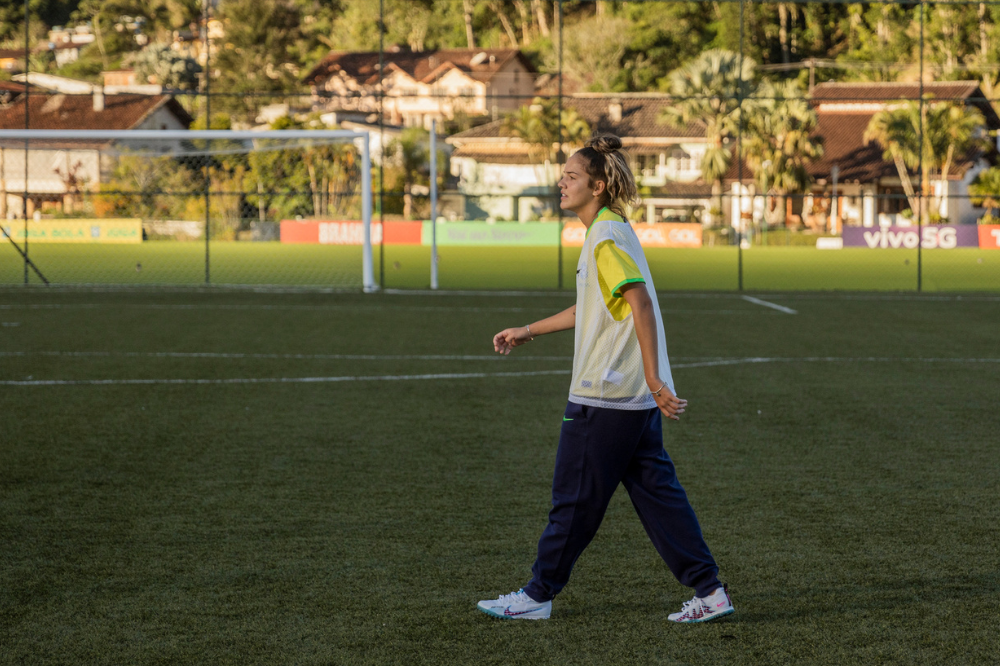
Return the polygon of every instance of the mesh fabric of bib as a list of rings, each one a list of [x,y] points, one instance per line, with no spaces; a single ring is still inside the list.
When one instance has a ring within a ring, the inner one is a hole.
[[[603,408],[638,410],[654,408],[656,404],[645,381],[641,351],[635,332],[631,309],[620,293],[620,287],[627,282],[643,282],[652,302],[656,323],[659,370],[660,377],[673,393],[674,387],[668,360],[662,319],[652,279],[642,247],[632,227],[619,216],[604,207],[589,229],[579,258],[576,280],[577,294],[573,372],[569,402]]]

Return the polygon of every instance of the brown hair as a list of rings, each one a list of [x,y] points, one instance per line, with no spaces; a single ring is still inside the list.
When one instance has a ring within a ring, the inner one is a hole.
[[[585,147],[576,153],[582,157],[586,163],[585,169],[592,183],[596,180],[606,183],[601,203],[619,216],[626,217],[628,210],[640,202],[637,186],[628,164],[626,153],[622,150],[623,144],[619,137],[608,134],[594,136],[585,143]]]

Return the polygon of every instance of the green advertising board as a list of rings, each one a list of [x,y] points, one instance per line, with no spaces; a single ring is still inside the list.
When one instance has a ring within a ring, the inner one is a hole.
[[[55,220],[28,220],[27,235],[23,220],[4,220],[3,227],[9,236],[16,242],[23,242],[26,235],[29,243],[142,243],[142,223],[141,219],[59,219]]]
[[[549,246],[554,247],[559,244],[560,225],[554,222],[548,223],[526,223],[506,222],[496,223],[464,222],[437,222],[437,244],[443,246],[474,246],[493,245],[516,246]],[[425,246],[431,245],[431,221],[423,222],[421,244]]]

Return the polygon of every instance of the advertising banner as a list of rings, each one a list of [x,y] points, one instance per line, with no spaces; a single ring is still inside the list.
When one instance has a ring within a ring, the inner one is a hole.
[[[1000,225],[979,225],[978,229],[979,247],[982,249],[1000,249]]]
[[[325,244],[340,245],[362,245],[364,230],[362,221],[283,220],[280,225],[280,242],[285,243]],[[390,221],[384,223],[385,243],[399,245],[421,245],[422,223],[406,221]],[[383,225],[373,222],[371,226],[371,239],[373,244],[382,243]]]
[[[458,221],[460,222],[437,222],[437,244],[441,246],[515,246],[556,247],[559,243],[559,225],[553,222],[538,222],[528,223],[506,222],[495,223]],[[281,243],[300,243],[346,245],[361,245],[363,241],[363,226],[360,221],[284,220],[280,226]],[[700,247],[702,243],[702,229],[700,224],[665,223],[653,225],[633,225],[642,245],[646,247]],[[431,222],[388,221],[384,223],[385,245],[431,245]],[[568,222],[563,226],[562,241],[565,246],[582,246],[586,229],[581,222]],[[372,244],[382,243],[383,225],[372,223]]]
[[[865,228],[861,227],[844,227],[842,236],[844,247],[865,247],[875,249],[916,249],[919,244],[924,249],[953,249],[959,247],[979,247],[979,235],[975,225],[928,225],[921,227],[898,227],[894,226]]]
[[[696,248],[702,246],[702,228],[700,224],[694,223],[661,223],[653,225],[641,224],[632,225],[643,247],[650,248]],[[586,228],[580,221],[566,222],[563,229],[562,240],[563,246],[577,247],[582,246],[586,235]]]
[[[517,246],[557,246],[559,238],[559,225],[555,223],[520,223],[452,222],[442,223],[438,222],[437,227],[437,244],[444,246],[479,246],[494,245]],[[424,225],[422,245],[431,245],[431,223],[427,221]]]
[[[142,242],[142,219],[61,219],[59,220],[28,220],[27,236],[29,243],[106,243],[125,244]],[[15,242],[23,242],[25,238],[25,229],[23,220],[4,220],[4,229]]]

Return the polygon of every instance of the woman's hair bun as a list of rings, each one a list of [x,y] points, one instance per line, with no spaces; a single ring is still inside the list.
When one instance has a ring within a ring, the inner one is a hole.
[[[619,150],[623,147],[622,141],[619,137],[608,134],[591,137],[585,144],[585,147],[591,147],[599,153],[604,154],[612,153]]]

